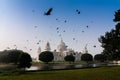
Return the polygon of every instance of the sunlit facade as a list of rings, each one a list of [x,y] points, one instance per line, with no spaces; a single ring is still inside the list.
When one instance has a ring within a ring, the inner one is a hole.
[[[80,61],[81,59],[81,57],[82,53],[80,52],[75,52],[73,49],[69,48],[68,47],[63,41],[62,38],[59,44],[58,44],[56,49],[53,51],[52,51],[54,56],[54,60],[52,61],[64,61],[64,57],[68,55],[73,55],[75,57],[75,61]],[[50,44],[48,41],[47,43],[44,50],[47,51],[51,51]],[[39,46],[38,51],[39,51],[38,54],[39,54],[41,50]],[[87,48],[86,47],[86,49],[87,49]]]

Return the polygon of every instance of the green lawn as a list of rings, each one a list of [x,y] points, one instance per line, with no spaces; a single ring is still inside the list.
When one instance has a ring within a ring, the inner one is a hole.
[[[0,80],[120,80],[120,67],[104,67],[100,68],[97,68],[85,69],[69,70],[52,71],[48,71],[34,72],[30,72],[25,74],[17,75],[0,75]],[[2,74],[1,72],[0,74]]]

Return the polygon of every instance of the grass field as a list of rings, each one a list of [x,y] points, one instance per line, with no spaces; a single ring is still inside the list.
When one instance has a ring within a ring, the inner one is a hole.
[[[9,72],[7,75],[3,74],[5,75],[1,75],[4,73],[0,73],[0,80],[120,80],[120,67],[102,67],[100,68],[83,69],[69,70],[67,70],[53,71],[49,71],[33,72],[29,72],[24,74],[18,75],[20,74],[14,74],[14,73],[9,75]]]

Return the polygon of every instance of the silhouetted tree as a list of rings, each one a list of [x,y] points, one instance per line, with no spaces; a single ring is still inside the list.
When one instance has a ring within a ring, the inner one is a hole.
[[[75,57],[72,55],[68,55],[64,57],[64,60],[69,62],[70,63],[75,61]]]
[[[13,63],[19,67],[17,68],[24,68],[28,67],[28,69],[31,65],[32,60],[31,56],[27,53],[20,50],[6,50],[1,52],[0,53],[0,62],[3,63]]]
[[[114,30],[113,28],[110,32],[106,32],[104,36],[102,36],[98,39],[100,43],[101,43],[103,48],[104,48],[103,53],[107,58],[107,60],[120,60],[120,11],[119,9],[116,13],[115,11],[115,19],[114,17],[113,21],[118,23],[116,25]]]
[[[18,68],[24,68],[25,70],[26,67],[29,68],[31,67],[32,58],[31,57],[28,53],[24,52],[19,55],[18,64]]]
[[[23,51],[19,50],[9,50],[8,52],[8,56],[10,63],[12,63],[17,64],[18,62],[19,55],[23,53]]]
[[[106,58],[103,54],[96,54],[94,57],[95,62],[96,61],[103,62],[107,59]]]
[[[23,52],[20,50],[6,50],[1,52],[0,53],[0,62],[3,63],[12,63],[17,64],[19,55]]]
[[[117,9],[117,13],[116,11],[114,15],[115,18],[112,20],[115,22],[120,22],[120,9],[118,11]]]
[[[90,54],[86,53],[81,55],[81,60],[87,62],[88,63],[92,61],[93,61],[93,56]]]
[[[1,51],[0,54],[0,63],[9,63],[9,60],[7,50],[3,51]]]
[[[39,60],[45,62],[46,63],[51,62],[54,58],[53,53],[49,51],[43,51],[45,52],[41,52],[39,55]]]

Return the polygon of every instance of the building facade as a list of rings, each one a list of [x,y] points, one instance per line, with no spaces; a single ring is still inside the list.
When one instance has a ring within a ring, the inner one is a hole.
[[[58,44],[56,49],[53,51],[51,51],[50,44],[48,41],[47,43],[44,50],[46,51],[50,51],[53,52],[54,58],[53,62],[54,61],[64,61],[64,57],[68,55],[73,55],[75,57],[75,61],[80,61],[81,59],[81,57],[82,53],[80,52],[75,52],[73,49],[69,48],[68,47],[63,41],[62,38],[59,44]],[[86,45],[85,48],[84,53],[88,52],[87,47]],[[40,46],[38,49],[38,54],[40,54],[41,50]]]
[[[63,42],[62,38],[59,44],[58,44],[56,49],[53,51],[51,51],[50,44],[48,41],[45,47],[44,51],[49,51],[53,52],[54,58],[53,62],[54,61],[65,61],[64,58],[65,56],[69,55],[73,55],[75,57],[75,61],[80,61],[81,59],[81,57],[82,53],[80,52],[75,52],[73,49],[69,48],[68,47],[65,43],[66,42]],[[37,61],[39,61],[39,54],[41,53],[41,49],[39,46],[38,51],[38,56]],[[85,53],[87,51],[87,47],[85,47]]]
[[[76,52],[72,49],[68,48],[68,46],[64,43],[62,39],[61,40],[56,49],[56,50],[53,51],[54,55],[54,61],[64,61],[64,57],[68,55],[73,55],[75,57],[75,61],[80,61],[81,59],[80,60],[81,54],[81,53]]]

